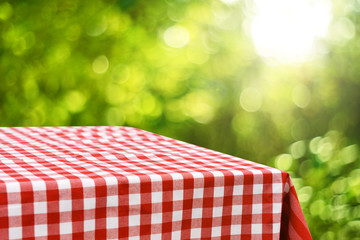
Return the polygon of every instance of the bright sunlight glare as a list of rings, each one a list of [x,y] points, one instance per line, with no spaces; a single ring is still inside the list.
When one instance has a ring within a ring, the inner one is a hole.
[[[274,0],[270,1],[266,0],[255,0],[256,13],[251,25],[251,33],[257,52],[263,57],[274,60],[281,63],[285,63],[294,64],[304,62],[310,58],[314,53],[316,46],[316,40],[326,37],[329,24],[331,20],[331,11],[332,5],[330,0]]]

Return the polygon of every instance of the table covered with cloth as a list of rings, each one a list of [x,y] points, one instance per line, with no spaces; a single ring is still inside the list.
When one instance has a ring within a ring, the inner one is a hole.
[[[295,190],[288,173],[249,161],[141,130],[128,127],[0,127],[0,239],[147,239],[151,240],[176,239],[312,239],[297,198]]]

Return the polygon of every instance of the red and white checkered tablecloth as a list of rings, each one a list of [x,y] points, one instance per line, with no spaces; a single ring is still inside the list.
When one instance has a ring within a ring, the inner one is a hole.
[[[0,128],[0,239],[147,239],[151,240],[178,239],[312,239],[301,210],[292,182],[288,174],[279,170],[172,139],[134,128],[124,127],[20,127],[16,128]]]

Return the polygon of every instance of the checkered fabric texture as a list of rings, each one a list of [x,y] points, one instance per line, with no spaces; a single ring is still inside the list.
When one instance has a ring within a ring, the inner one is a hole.
[[[288,174],[279,170],[134,128],[124,127],[19,127],[15,128],[0,128],[0,239],[143,239],[147,240],[190,239],[312,239],[301,210],[294,187]]]

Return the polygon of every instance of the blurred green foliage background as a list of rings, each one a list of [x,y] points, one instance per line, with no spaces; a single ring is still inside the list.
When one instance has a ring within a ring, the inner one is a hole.
[[[309,227],[314,239],[360,239],[360,167],[359,154],[360,132],[360,0],[303,1],[311,7],[319,3],[328,8],[331,17],[325,35],[311,39],[306,30],[317,24],[311,17],[321,14],[301,12],[301,19],[295,19],[297,25],[276,33],[276,22],[263,25],[267,15],[275,17],[287,1],[268,1],[273,6],[261,23],[259,15],[263,1],[210,0],[206,1],[170,0],[137,1],[133,0],[80,1],[76,0],[35,1],[0,1],[0,126],[122,125],[133,126],[282,169],[291,173]],[[291,18],[302,8],[287,6],[282,11]],[[310,43],[315,43],[311,48],[312,54],[297,57],[307,51]],[[271,43],[268,53],[261,48]],[[256,33],[256,18],[261,25]]]

